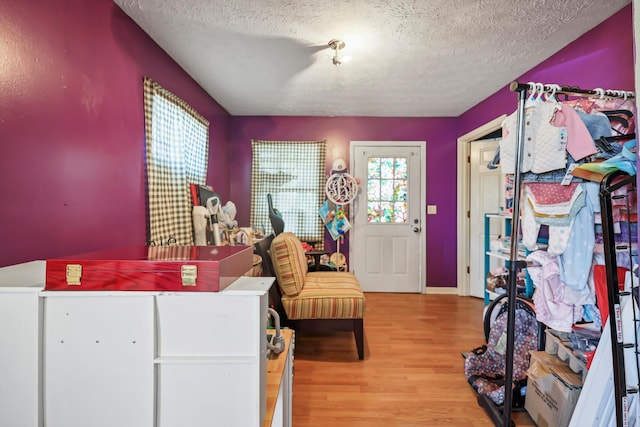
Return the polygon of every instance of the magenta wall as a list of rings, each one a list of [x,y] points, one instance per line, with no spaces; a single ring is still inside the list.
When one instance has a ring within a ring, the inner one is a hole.
[[[457,138],[503,114],[508,114],[516,110],[517,96],[505,88],[457,118],[373,118],[247,117],[233,117],[231,131],[232,150],[231,171],[231,194],[238,207],[240,221],[248,224],[249,210],[251,139],[280,140],[314,140],[327,139],[329,143],[327,166],[339,155],[348,161],[350,140],[427,140],[427,182],[426,203],[438,205],[438,214],[427,216],[426,230],[427,234],[427,287],[455,287],[457,283],[456,178],[456,152]],[[630,4],[606,21],[517,80],[576,85],[587,88],[598,87],[634,90],[632,11]]]
[[[209,178],[223,194],[228,194],[227,138],[229,115],[214,101],[125,14],[110,0],[32,0],[28,1],[0,0],[0,40],[0,133],[2,140],[0,162],[0,228],[2,232],[0,266],[36,259],[43,259],[97,249],[134,244],[144,244],[146,237],[143,94],[142,87],[143,76],[147,75],[188,102],[211,121],[212,156],[209,161]]]
[[[339,156],[349,163],[349,142],[366,140],[385,141],[427,141],[427,176],[426,203],[438,205],[438,215],[429,215],[424,228],[427,234],[427,273],[429,286],[455,286],[456,243],[455,236],[456,186],[456,153],[455,118],[390,118],[322,117],[233,117],[231,129],[232,146],[231,151],[231,194],[238,208],[239,223],[249,224],[249,218],[251,139],[280,140],[328,140],[327,162],[328,168]],[[335,250],[335,243],[330,238],[326,241],[331,250]],[[453,266],[451,272],[442,266]]]
[[[456,287],[456,138],[516,107],[516,97],[505,88],[457,118],[231,117],[110,0],[31,0],[27,2],[0,0],[0,39],[0,133],[3,145],[0,160],[0,220],[3,242],[0,252],[0,266],[105,248],[145,242],[144,121],[142,103],[142,79],[146,74],[188,102],[212,122],[208,181],[226,198],[237,203],[240,223],[249,223],[250,139],[305,140],[325,139],[329,140],[328,166],[337,157],[348,159],[350,140],[427,140],[427,203],[438,205],[438,214],[426,217],[428,286]],[[632,12],[630,5],[519,79],[594,87],[633,89]]]
[[[521,76],[516,80],[525,83],[530,81],[575,86],[587,89],[598,88],[634,91],[634,60],[632,6],[631,4],[622,9],[607,20],[564,48],[555,55]],[[457,123],[460,136],[494,119],[502,114],[509,114],[517,109],[517,94],[509,91],[508,84],[503,89],[472,108],[459,117]]]

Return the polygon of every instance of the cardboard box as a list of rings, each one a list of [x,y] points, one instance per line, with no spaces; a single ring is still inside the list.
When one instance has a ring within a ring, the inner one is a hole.
[[[554,355],[541,351],[532,351],[528,373],[527,390],[525,402],[525,408],[535,423],[540,427],[564,427],[568,426],[582,387],[582,379],[580,375],[572,371],[567,364]]]
[[[68,291],[163,291],[216,292],[222,290],[253,267],[253,249],[249,246],[132,246],[87,253],[58,259],[47,259],[45,290]]]

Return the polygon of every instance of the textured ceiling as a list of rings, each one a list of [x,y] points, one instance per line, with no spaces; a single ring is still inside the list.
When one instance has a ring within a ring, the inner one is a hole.
[[[114,0],[123,10],[232,115],[363,116],[431,117],[460,115],[627,5],[631,0],[330,0],[320,2],[315,0]],[[336,67],[332,62],[333,51],[326,44],[336,37],[347,43],[341,54],[352,59]]]

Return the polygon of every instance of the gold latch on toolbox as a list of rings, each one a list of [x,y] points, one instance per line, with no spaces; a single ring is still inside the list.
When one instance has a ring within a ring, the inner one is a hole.
[[[80,280],[82,275],[82,265],[78,264],[68,264],[66,267],[66,279],[67,285],[71,285],[75,286],[81,284]]]
[[[182,265],[181,270],[182,286],[196,286],[197,272],[197,266],[193,265]]]

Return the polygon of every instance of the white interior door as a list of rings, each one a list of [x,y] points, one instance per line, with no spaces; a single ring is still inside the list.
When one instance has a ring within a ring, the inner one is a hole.
[[[496,149],[499,143],[499,139],[490,139],[488,140],[475,141],[471,143],[470,162],[470,240],[469,244],[470,258],[470,295],[475,297],[484,298],[485,275],[484,266],[484,213],[497,213],[500,207],[504,205],[504,177],[500,168],[488,170],[487,165],[494,158]],[[491,221],[491,239],[495,239],[502,232],[503,221]],[[496,267],[498,259],[493,258],[489,261],[492,263],[491,268]]]
[[[423,231],[424,211],[424,142],[396,142],[380,143],[352,142],[351,158],[353,175],[360,180],[360,189],[352,206],[352,216],[353,226],[350,238],[350,257],[351,269],[358,278],[365,292],[421,292],[425,274],[425,240]]]

